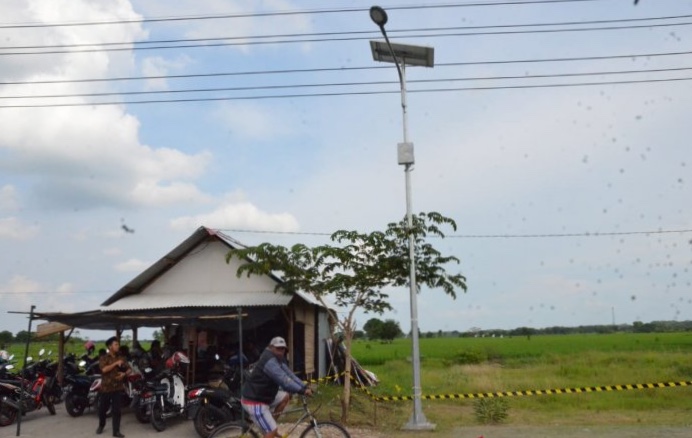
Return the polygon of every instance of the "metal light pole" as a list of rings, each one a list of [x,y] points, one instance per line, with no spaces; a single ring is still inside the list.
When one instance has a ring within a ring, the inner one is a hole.
[[[394,63],[397,69],[401,91],[401,104],[403,116],[403,143],[398,143],[398,163],[405,166],[406,210],[407,224],[409,230],[413,229],[410,173],[414,161],[414,152],[413,143],[408,141],[408,124],[405,69],[407,65],[433,67],[434,63],[434,49],[429,47],[398,44],[391,44],[384,27],[388,18],[385,10],[378,6],[372,6],[370,10],[370,16],[374,23],[378,25],[385,39],[384,43],[377,41],[370,41],[373,58],[377,61]],[[435,428],[434,424],[428,422],[422,411],[422,394],[420,374],[420,358],[417,301],[417,290],[415,256],[415,243],[413,233],[409,233],[410,282],[410,300],[413,374],[413,412],[409,422],[404,425],[405,430],[431,430]]]

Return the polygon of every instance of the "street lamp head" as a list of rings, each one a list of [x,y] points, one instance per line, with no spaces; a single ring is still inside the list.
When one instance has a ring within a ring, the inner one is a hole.
[[[388,18],[386,11],[382,7],[376,6],[372,6],[369,13],[372,20],[377,25],[382,29],[387,22]]]

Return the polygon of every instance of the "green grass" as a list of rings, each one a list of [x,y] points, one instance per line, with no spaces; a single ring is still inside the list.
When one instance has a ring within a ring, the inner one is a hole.
[[[421,377],[424,395],[457,394],[554,389],[644,383],[692,381],[692,333],[652,334],[564,335],[503,338],[443,338],[421,339]],[[692,387],[666,388],[575,394],[508,397],[509,407],[508,424],[520,425],[641,424],[690,424]],[[377,374],[382,383],[371,391],[378,395],[412,395],[411,340],[399,339],[392,343],[358,341],[353,344],[353,356],[367,369]],[[475,425],[472,399],[459,400],[423,401],[425,414],[443,430],[466,425]],[[410,412],[411,402],[378,403],[379,422],[390,427],[398,427],[405,422]],[[374,423],[371,406],[359,415],[360,421]]]

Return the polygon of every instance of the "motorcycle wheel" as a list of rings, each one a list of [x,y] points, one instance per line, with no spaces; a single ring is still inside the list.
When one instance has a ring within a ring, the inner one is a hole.
[[[52,398],[50,398],[47,394],[43,394],[42,397],[43,403],[46,407],[51,415],[56,415],[56,411]]]
[[[150,405],[145,405],[139,404],[141,405],[134,407],[136,419],[141,423],[145,424],[150,422],[151,418]]]
[[[166,429],[166,425],[165,420],[163,417],[164,412],[163,411],[163,407],[158,399],[151,407],[151,415],[150,417],[151,423],[155,430],[162,431]]]
[[[200,407],[194,420],[194,426],[196,431],[201,438],[208,438],[218,426],[231,420],[225,411],[217,407],[210,404]]]
[[[64,400],[62,387],[56,382],[53,382],[46,396],[51,399],[51,401],[54,405],[62,403]]]
[[[17,410],[4,403],[0,402],[0,427],[11,425],[16,420],[17,416]]]
[[[71,393],[66,396],[64,403],[67,413],[72,417],[77,417],[81,416],[84,412],[86,408],[86,404],[81,397]]]

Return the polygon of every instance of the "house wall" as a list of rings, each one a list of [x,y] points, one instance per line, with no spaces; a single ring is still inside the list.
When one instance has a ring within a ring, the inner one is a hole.
[[[315,317],[314,319],[315,306],[309,304],[302,301],[295,300],[294,311],[295,320],[303,325],[304,329],[304,352],[305,374],[311,374],[315,373],[315,328]]]

